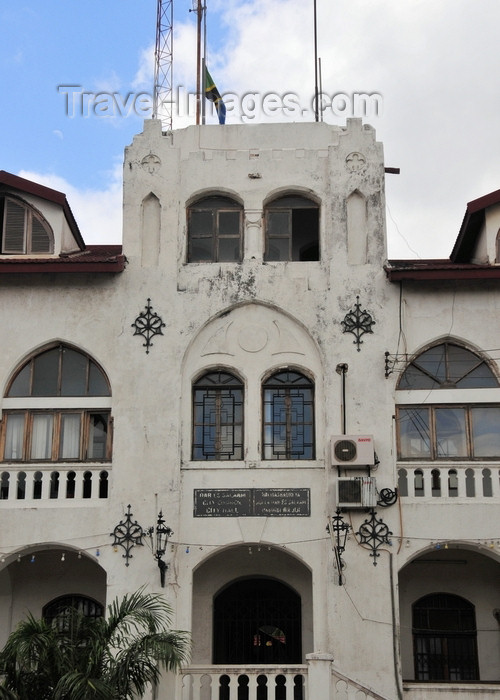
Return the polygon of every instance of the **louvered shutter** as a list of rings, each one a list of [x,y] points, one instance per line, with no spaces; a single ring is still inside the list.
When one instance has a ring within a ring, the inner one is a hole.
[[[25,253],[25,248],[26,216],[27,212],[25,207],[9,199],[5,199],[5,203],[4,226],[2,248],[2,253]]]
[[[31,217],[32,221],[31,236],[31,253],[51,253],[51,242],[50,237],[42,221],[37,218],[36,214],[32,213]]]

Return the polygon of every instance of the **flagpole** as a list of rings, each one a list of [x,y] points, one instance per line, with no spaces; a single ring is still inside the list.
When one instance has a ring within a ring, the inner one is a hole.
[[[317,43],[317,0],[314,0],[314,53],[315,75],[315,121],[318,122],[319,120],[319,109],[318,102],[319,98],[318,85],[318,66]]]
[[[206,4],[204,4],[202,9],[203,13],[203,47],[202,70],[202,95],[201,99],[202,109],[202,124],[205,124],[206,103],[205,99],[206,83],[206,10],[207,12]]]
[[[200,125],[200,111],[202,95],[201,94],[201,35],[202,9],[201,0],[197,0],[197,8],[196,12],[197,16],[197,71],[196,94],[196,125]]]

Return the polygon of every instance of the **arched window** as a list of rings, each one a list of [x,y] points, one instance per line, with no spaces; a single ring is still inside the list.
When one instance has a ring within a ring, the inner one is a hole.
[[[95,619],[103,617],[104,613],[104,607],[99,603],[93,599],[82,595],[65,595],[54,599],[44,606],[42,613],[43,619],[50,623],[55,623],[59,629],[68,629],[71,617],[74,611],[88,618]]]
[[[263,458],[273,460],[314,459],[315,455],[314,432],[314,383],[304,375],[296,371],[288,369],[275,373],[264,382],[263,389]]]
[[[472,389],[495,388],[499,386],[498,380],[485,360],[469,350],[452,343],[446,342],[431,347],[412,360],[402,374],[398,386],[398,390],[457,390],[456,399],[438,404],[397,406],[398,426],[398,453],[400,459],[500,459],[500,404],[471,403],[465,390]]]
[[[110,408],[102,408],[108,401],[95,397],[110,397],[110,388],[105,374],[91,358],[76,349],[61,344],[40,352],[25,363],[15,375],[9,386],[4,400],[3,425],[3,461],[32,462],[49,461],[105,461],[111,458]],[[16,408],[23,397],[24,408]]]
[[[415,679],[421,681],[470,681],[479,680],[476,623],[474,606],[466,600],[456,595],[441,593],[435,593],[422,598],[413,605],[413,632]]]
[[[243,384],[238,378],[226,371],[218,370],[204,375],[193,384],[193,431],[192,454],[193,460],[243,460]]]
[[[319,261],[319,207],[315,202],[305,197],[296,195],[288,195],[274,200],[266,205],[265,212],[265,261]]]
[[[42,215],[26,202],[16,197],[6,196],[0,198],[0,220],[2,225],[1,254],[49,254],[53,252],[53,234],[49,225]]]
[[[229,197],[217,196],[211,196],[197,201],[188,208],[188,262],[240,262],[242,258],[242,206]]]
[[[498,381],[492,371],[483,359],[471,351],[455,344],[446,342],[434,346],[426,350],[410,362],[399,380],[398,389],[424,389],[479,388],[498,387]]]

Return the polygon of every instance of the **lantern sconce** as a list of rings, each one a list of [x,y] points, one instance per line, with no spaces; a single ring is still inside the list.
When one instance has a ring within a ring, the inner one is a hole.
[[[165,588],[165,573],[168,568],[168,565],[163,558],[165,554],[169,538],[173,534],[173,530],[169,526],[165,525],[165,521],[161,510],[159,511],[156,526],[149,529],[149,534],[153,551],[153,555],[157,562],[160,570],[160,579],[161,587]],[[153,545],[153,534],[155,537],[154,548]]]

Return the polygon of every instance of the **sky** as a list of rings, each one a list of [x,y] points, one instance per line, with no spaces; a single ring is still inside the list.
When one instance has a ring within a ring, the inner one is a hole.
[[[347,118],[360,117],[375,128],[378,141],[383,141],[386,167],[400,168],[400,175],[386,175],[388,258],[448,258],[461,225],[467,202],[500,188],[500,53],[498,46],[499,0],[317,0],[317,53],[320,59],[324,122],[344,126]],[[121,243],[121,173],[124,149],[141,130],[152,101],[157,0],[0,0],[0,25],[3,30],[0,45],[0,168],[65,192],[87,244]],[[207,0],[207,66],[228,108],[226,123],[314,121],[314,0]],[[180,98],[173,110],[173,129],[195,124],[194,104],[185,97],[196,89],[196,17],[191,0],[173,0],[173,95]],[[216,117],[207,112],[207,122],[219,128]]]

